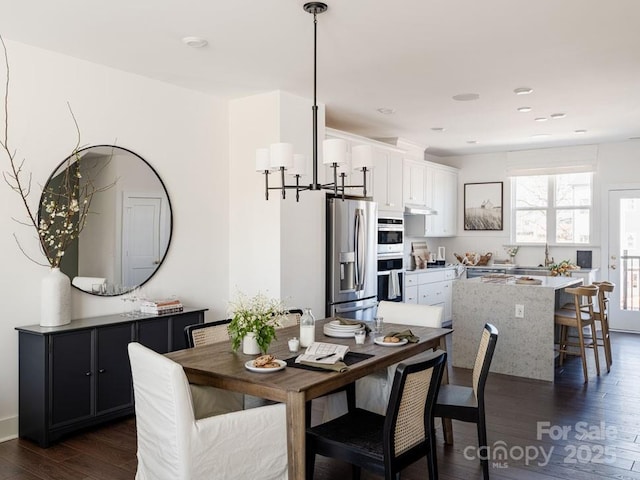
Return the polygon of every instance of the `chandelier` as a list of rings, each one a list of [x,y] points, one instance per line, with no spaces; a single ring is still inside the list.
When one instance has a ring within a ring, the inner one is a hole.
[[[343,199],[347,189],[361,188],[363,197],[367,197],[367,171],[371,169],[373,162],[373,148],[369,145],[352,146],[350,156],[347,151],[347,142],[342,139],[327,139],[323,141],[323,163],[331,168],[333,175],[333,182],[322,184],[318,182],[318,110],[316,93],[317,71],[317,15],[326,11],[328,7],[324,2],[308,2],[303,7],[306,12],[313,14],[314,31],[312,125],[313,131],[312,156],[312,183],[307,186],[300,186],[300,179],[306,172],[306,156],[301,154],[294,154],[292,143],[276,143],[267,148],[257,148],[256,153],[256,170],[265,174],[265,199],[269,200],[269,190],[281,190],[282,199],[286,199],[286,191],[295,189],[297,202],[301,191],[312,190],[330,190],[336,196],[341,195]],[[352,169],[362,171],[362,185],[345,185],[345,180]],[[269,186],[269,175],[280,171],[280,186]],[[295,184],[287,184],[285,180],[285,174],[295,178]]]

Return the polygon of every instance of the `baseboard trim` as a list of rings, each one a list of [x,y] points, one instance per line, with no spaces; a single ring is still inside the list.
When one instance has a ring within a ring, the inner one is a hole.
[[[17,438],[18,436],[18,416],[14,416],[0,420],[0,443]]]

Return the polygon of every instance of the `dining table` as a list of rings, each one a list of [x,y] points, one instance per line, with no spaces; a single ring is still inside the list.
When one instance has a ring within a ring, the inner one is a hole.
[[[453,329],[410,326],[395,324],[384,325],[384,333],[368,334],[364,344],[356,344],[353,337],[325,337],[323,325],[336,319],[329,318],[316,321],[315,341],[347,345],[354,356],[359,356],[357,363],[349,364],[347,371],[312,370],[287,366],[281,370],[260,372],[248,370],[246,364],[257,357],[232,351],[230,340],[169,353],[165,355],[182,366],[190,383],[211,386],[254,396],[286,404],[288,469],[288,479],[293,480],[305,480],[305,437],[306,433],[305,406],[307,402],[350,384],[361,378],[426,351],[434,349],[446,350],[446,337]],[[268,352],[278,359],[291,361],[305,349],[296,353],[289,351],[287,339],[299,336],[299,326],[292,326],[276,330],[278,336],[269,346]],[[400,345],[378,344],[373,339],[386,333],[403,331],[409,329],[419,339],[416,343],[408,342]],[[445,370],[444,383],[448,379]]]

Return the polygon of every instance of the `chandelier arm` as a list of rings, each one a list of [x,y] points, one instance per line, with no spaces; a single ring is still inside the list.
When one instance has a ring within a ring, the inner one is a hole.
[[[281,178],[281,182],[282,198],[285,199],[286,197],[286,192],[285,173],[285,169],[284,167],[280,167]]]
[[[265,170],[264,172],[265,176],[265,198],[268,202],[269,198],[269,170]]]
[[[362,169],[363,177],[363,194],[366,198],[367,194],[367,180],[366,176],[367,172],[367,167],[363,167]]]
[[[295,176],[296,182],[296,202],[299,202],[299,195],[300,191],[299,184],[300,175],[296,174]]]

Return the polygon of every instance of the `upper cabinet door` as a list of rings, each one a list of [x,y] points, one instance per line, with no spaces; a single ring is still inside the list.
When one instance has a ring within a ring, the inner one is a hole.
[[[402,212],[403,207],[402,188],[402,155],[398,153],[387,151],[382,148],[374,148],[374,168],[373,173],[374,191],[373,198],[378,204],[379,211],[394,212]]]
[[[446,167],[429,164],[427,168],[427,179],[428,193],[427,197],[430,199],[431,205],[438,213],[428,218],[425,232],[425,236],[447,237],[456,235],[457,231],[457,171]]]
[[[423,162],[406,159],[404,159],[403,178],[403,198],[404,204],[426,206],[426,164]]]

